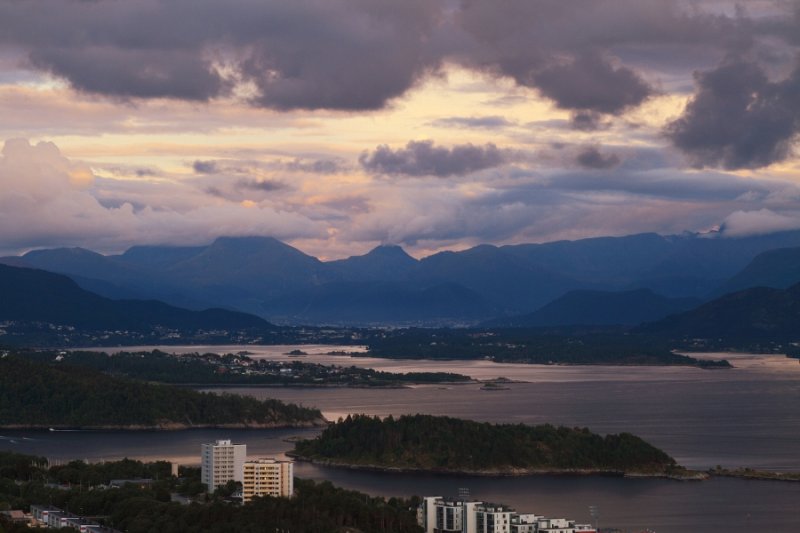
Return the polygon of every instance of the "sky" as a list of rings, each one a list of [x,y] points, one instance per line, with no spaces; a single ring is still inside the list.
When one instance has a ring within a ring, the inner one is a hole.
[[[0,252],[10,255],[44,247],[79,246],[113,254],[136,244],[199,245],[220,236],[271,235],[325,260],[361,254],[380,244],[398,244],[418,258],[445,249],[458,250],[484,243],[505,244],[640,233],[714,232],[723,238],[800,228],[800,1],[754,0],[739,3],[717,0],[136,0],[0,0]]]

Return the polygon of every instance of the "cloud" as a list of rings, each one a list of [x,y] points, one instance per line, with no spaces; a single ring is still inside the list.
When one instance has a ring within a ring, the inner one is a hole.
[[[450,63],[511,79],[521,86],[536,89],[563,108],[618,114],[638,105],[654,93],[649,80],[624,58],[646,57],[671,67],[675,55],[692,59],[698,49],[726,49],[749,46],[756,32],[784,41],[794,39],[791,27],[752,23],[748,16],[720,13],[713,2],[665,2],[661,0],[595,0],[591,2],[556,0],[465,0],[457,4],[446,0],[272,0],[254,1],[141,0],[136,2],[47,0],[0,3],[0,43],[25,57],[31,70],[50,73],[82,92],[126,99],[168,98],[200,102],[232,97],[242,98],[254,106],[280,110],[309,109],[363,110],[380,109]],[[660,47],[673,47],[668,60],[649,50]]]
[[[0,4],[0,43],[23,50],[32,68],[50,73],[69,82],[77,91],[123,98],[164,98],[203,101],[229,96],[236,85],[251,88],[247,98],[253,105],[277,109],[379,109],[390,99],[404,93],[421,78],[439,67],[440,55],[428,43],[442,13],[442,3],[423,0],[407,0],[401,3],[390,0],[300,0],[289,2],[281,0],[212,2],[189,0],[144,0],[128,3],[108,1],[86,2],[33,0],[25,3]]]
[[[216,161],[210,161],[197,160],[192,163],[192,167],[194,171],[199,174],[214,174],[218,172],[218,165]]]
[[[590,169],[609,169],[618,166],[621,162],[620,157],[616,154],[603,155],[596,147],[587,147],[576,156],[576,162],[582,167]]]
[[[489,73],[510,77],[519,85],[536,89],[564,109],[593,111],[598,113],[619,114],[640,104],[656,92],[650,84],[633,66],[623,63],[623,54],[632,58],[647,57],[650,70],[659,62],[658,49],[670,46],[669,62],[676,56],[691,57],[696,54],[694,47],[725,49],[732,35],[745,32],[732,17],[708,12],[713,6],[695,4],[693,9],[687,9],[684,3],[655,0],[596,0],[589,2],[554,0],[509,0],[498,2],[473,0],[464,2],[457,16],[458,26],[478,44],[457,56],[462,63]]]
[[[208,201],[204,192],[180,183],[161,183],[155,189],[144,180],[97,179],[84,164],[66,159],[53,143],[42,142],[34,145],[25,140],[18,139],[5,142],[0,159],[0,239],[2,252],[16,251],[33,247],[62,246],[85,246],[93,249],[117,251],[133,244],[148,243],[196,244],[209,242],[218,235],[271,235],[287,239],[299,237],[321,237],[325,235],[325,224],[267,203],[258,204],[251,209],[244,208],[240,203],[219,199]]]
[[[594,169],[588,171],[568,172],[557,172],[546,178],[544,182],[548,188],[565,192],[570,191],[590,196],[595,193],[611,192],[628,196],[646,196],[668,200],[699,203],[708,202],[729,203],[732,209],[736,209],[738,201],[754,195],[758,198],[764,198],[772,191],[786,189],[786,183],[742,178],[712,171],[701,173],[677,173],[671,168],[666,168],[642,171],[629,171],[621,167],[611,172],[604,172]]]
[[[349,110],[380,109],[391,99],[403,94],[425,76],[437,70],[441,60],[440,54],[427,45],[441,13],[441,3],[424,0],[410,0],[399,3],[393,0],[318,0],[302,2],[288,2],[278,8],[273,6],[279,17],[270,21],[241,65],[242,76],[256,85],[260,93],[251,100],[258,105],[282,110],[323,108]]]
[[[762,209],[753,211],[737,211],[726,217],[720,229],[723,235],[734,237],[764,234],[776,232],[800,229],[800,212],[796,211],[788,214],[775,212],[768,209]]]
[[[715,69],[696,74],[697,91],[681,117],[668,125],[666,131],[673,144],[686,153],[695,167],[720,166],[727,169],[760,168],[785,159],[790,155],[792,144],[800,130],[800,67],[796,68],[788,77],[780,81],[770,81],[765,71],[758,64],[738,58],[731,58]]]
[[[538,89],[560,107],[566,109],[578,109],[611,114],[616,114],[628,108],[637,106],[653,94],[653,90],[635,71],[623,66],[615,66],[599,54],[592,52],[583,52],[568,62],[549,66],[533,74],[533,78]]]
[[[576,130],[589,132],[609,128],[611,123],[603,120],[603,115],[595,111],[587,110],[580,110],[572,114],[570,122],[571,127]]]
[[[358,159],[364,170],[375,173],[391,175],[426,176],[448,177],[456,175],[461,176],[486,169],[501,166],[510,160],[509,152],[498,149],[493,143],[488,143],[483,146],[477,146],[470,143],[454,146],[450,148],[435,146],[433,141],[409,141],[405,148],[394,150],[386,145],[380,145],[372,153],[364,152]]]
[[[432,125],[440,127],[449,128],[482,129],[499,129],[509,127],[515,125],[515,123],[499,115],[492,116],[472,117],[447,117],[433,121]]]
[[[297,172],[317,174],[336,174],[344,171],[344,167],[342,161],[334,159],[306,159],[296,158],[293,160],[283,163],[284,168],[292,172]]]
[[[78,49],[70,48],[49,47],[34,50],[30,56],[31,63],[36,67],[69,80],[76,90],[120,97],[154,98],[168,97],[186,100],[207,100],[225,93],[231,86],[211,66],[210,62],[191,50],[136,50],[97,46],[82,46]]]
[[[240,189],[268,192],[284,189],[288,186],[280,181],[271,180],[241,179],[236,182],[236,187]]]

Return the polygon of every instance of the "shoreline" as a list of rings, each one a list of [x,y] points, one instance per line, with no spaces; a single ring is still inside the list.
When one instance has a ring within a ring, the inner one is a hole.
[[[792,483],[800,482],[800,472],[777,472],[751,469],[751,468],[742,467],[737,469],[713,468],[708,470],[708,474],[713,477],[723,477],[750,480],[787,482]]]
[[[306,462],[320,466],[350,470],[389,473],[412,473],[440,475],[451,475],[489,477],[563,476],[602,476],[632,478],[657,478],[681,481],[702,481],[711,477],[707,472],[687,470],[684,475],[661,472],[628,472],[611,469],[575,469],[541,468],[480,469],[430,469],[418,467],[396,467],[347,463],[304,457],[289,451],[284,454],[300,462]]]
[[[317,420],[291,423],[254,423],[248,422],[217,424],[195,424],[168,422],[153,424],[107,424],[78,426],[30,424],[8,424],[0,425],[0,430],[26,430],[59,432],[82,431],[170,431],[180,431],[198,429],[297,429],[324,428],[331,422],[322,418]]]

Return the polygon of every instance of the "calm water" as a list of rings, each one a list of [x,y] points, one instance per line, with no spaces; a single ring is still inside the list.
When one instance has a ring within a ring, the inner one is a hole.
[[[495,422],[553,423],[588,427],[600,433],[629,431],[639,435],[673,455],[683,465],[703,469],[717,464],[779,470],[800,470],[800,364],[782,357],[738,356],[731,358],[738,368],[728,371],[704,371],[691,368],[643,368],[501,365],[485,361],[462,362],[396,361],[323,355],[330,347],[303,347],[310,355],[300,361],[367,366],[389,371],[448,370],[483,379],[504,375],[527,383],[514,383],[508,391],[482,392],[477,384],[385,390],[347,389],[234,388],[229,391],[319,406],[330,419],[349,413],[390,414],[419,413],[442,414]],[[601,525],[637,530],[648,527],[660,532],[800,531],[800,483],[714,479],[704,482],[680,482],[651,479],[637,480],[608,477],[570,477],[482,478],[462,476],[405,475],[342,471],[298,463],[297,476],[330,480],[339,485],[379,495],[441,494],[454,496],[461,487],[469,488],[475,498],[508,504],[524,511],[589,520],[588,505],[600,506]],[[248,444],[250,455],[280,454],[293,446],[283,440],[294,435],[312,436],[315,430],[235,431],[195,430],[168,433],[150,432],[2,432],[0,447],[61,459],[82,458],[97,460],[127,456],[148,459],[164,458],[196,465],[200,443],[224,437]],[[208,351],[250,350],[256,358],[285,359],[290,347],[216,347]],[[203,348],[189,347],[182,351],[196,351]]]

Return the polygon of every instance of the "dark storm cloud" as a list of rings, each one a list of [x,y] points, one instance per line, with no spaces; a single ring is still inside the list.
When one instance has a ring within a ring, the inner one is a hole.
[[[686,153],[696,167],[719,166],[727,169],[758,168],[783,160],[790,155],[792,142],[800,132],[800,67],[796,68],[789,77],[780,81],[771,81],[760,65],[740,59],[730,59],[716,69],[696,74],[697,90],[682,116],[667,127],[667,133],[674,145]]]
[[[426,74],[437,69],[441,56],[427,43],[442,13],[442,3],[425,0],[304,0],[282,1],[141,0],[136,2],[49,0],[35,0],[0,4],[0,42],[26,50],[32,66],[68,80],[78,90],[111,96],[148,98],[167,97],[190,100],[206,100],[227,94],[232,80],[252,81],[259,91],[250,101],[255,105],[279,109],[375,109],[383,107],[388,99],[402,94]],[[222,63],[233,73],[227,82],[216,66]]]
[[[200,174],[213,174],[218,172],[218,166],[216,161],[211,161],[195,160],[192,165],[194,172]]]
[[[219,75],[211,69],[209,63],[196,55],[194,51],[162,51],[156,54],[151,51],[113,49],[102,47],[81,47],[78,54],[75,50],[54,48],[35,50],[30,57],[33,65],[69,80],[75,89],[82,91],[122,97],[136,97],[145,98],[170,97],[188,100],[206,100],[221,93],[227,85]]]
[[[480,147],[472,144],[455,145],[451,148],[435,146],[433,141],[410,141],[405,148],[394,150],[386,145],[378,146],[371,154],[366,152],[359,157],[360,164],[369,172],[392,175],[427,176],[445,177],[466,175],[481,170],[501,166],[511,159],[508,152],[498,149],[492,142]]]
[[[318,0],[311,2],[299,2],[305,9],[290,9],[285,19],[272,22],[268,31],[263,32],[242,66],[243,76],[256,84],[262,93],[253,101],[262,106],[286,110],[326,108],[350,110],[382,108],[389,99],[403,94],[421,78],[438,68],[441,56],[426,44],[441,13],[441,3],[424,0],[397,2],[393,0]]]
[[[609,169],[618,166],[620,163],[620,158],[618,155],[614,154],[603,155],[596,147],[587,147],[577,155],[576,162],[582,167],[590,169]]]
[[[533,74],[534,82],[542,94],[553,100],[559,107],[567,109],[582,109],[603,113],[616,114],[627,108],[637,106],[653,94],[652,88],[636,73],[628,67],[611,65],[607,59],[594,52],[582,53],[568,63],[552,65]]]
[[[618,63],[611,50],[624,47],[628,51],[677,44],[686,49],[673,49],[673,54],[691,54],[691,46],[726,48],[729,36],[744,33],[735,21],[726,17],[705,14],[699,9],[692,12],[684,11],[680,3],[655,0],[595,0],[591,2],[566,2],[562,0],[505,0],[501,2],[478,0],[464,0],[458,19],[461,28],[478,42],[478,46],[460,57],[464,63],[488,72],[510,77],[521,85],[537,89],[564,109],[583,109],[595,112],[616,114],[638,105],[654,93],[654,89],[632,67]]]
[[[440,127],[453,128],[478,129],[499,129],[513,126],[515,123],[501,116],[485,116],[481,117],[449,117],[436,120],[432,122],[432,125]]]
[[[586,110],[581,110],[572,114],[570,124],[573,129],[581,131],[593,131],[610,128],[610,123],[603,120],[603,115],[597,112]]]
[[[32,68],[51,72],[81,91],[121,98],[173,98],[202,101],[230,95],[235,83],[249,83],[255,90],[249,99],[251,105],[283,110],[304,109],[368,110],[381,108],[450,61],[497,77],[509,77],[522,86],[535,89],[564,109],[617,115],[642,103],[656,91],[626,56],[651,69],[661,56],[650,51],[658,47],[671,47],[669,56],[692,57],[699,48],[726,51],[747,49],[758,32],[783,40],[797,39],[791,30],[798,25],[790,16],[779,22],[754,24],[744,15],[734,17],[704,12],[704,2],[665,2],[661,0],[501,0],[403,0],[229,0],[139,0],[135,2],[62,0],[32,0],[0,3],[0,43],[26,54]]]

